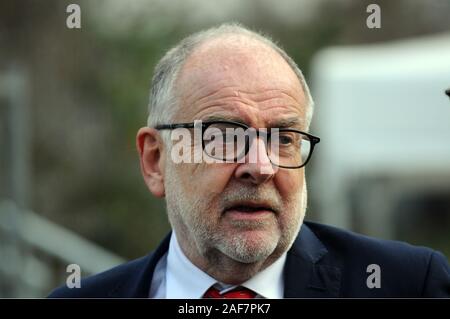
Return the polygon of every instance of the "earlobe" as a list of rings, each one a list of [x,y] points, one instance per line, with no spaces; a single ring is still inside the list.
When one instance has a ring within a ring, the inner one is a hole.
[[[137,132],[136,143],[140,159],[141,173],[148,188],[157,197],[164,197],[165,193],[164,182],[164,167],[163,144],[158,131],[152,128],[144,127]]]

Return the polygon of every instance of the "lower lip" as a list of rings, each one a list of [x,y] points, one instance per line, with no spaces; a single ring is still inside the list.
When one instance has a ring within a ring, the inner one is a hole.
[[[227,210],[225,213],[230,216],[237,219],[247,219],[245,220],[259,219],[273,214],[273,211],[267,210],[261,210],[249,212],[245,211],[236,210],[232,209],[233,210]]]

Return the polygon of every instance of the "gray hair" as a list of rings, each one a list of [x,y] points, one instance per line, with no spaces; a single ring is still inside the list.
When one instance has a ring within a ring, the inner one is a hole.
[[[149,107],[148,105],[149,114],[147,124],[150,128],[160,124],[170,123],[176,111],[177,99],[174,89],[179,73],[187,59],[192,53],[196,47],[208,40],[230,34],[247,36],[269,46],[279,53],[290,66],[298,77],[304,91],[307,101],[306,123],[308,128],[312,119],[314,103],[307,84],[302,72],[292,58],[281,48],[268,37],[262,34],[250,30],[237,23],[228,23],[195,33],[183,39],[174,47],[165,54],[156,66],[154,72],[151,84]]]

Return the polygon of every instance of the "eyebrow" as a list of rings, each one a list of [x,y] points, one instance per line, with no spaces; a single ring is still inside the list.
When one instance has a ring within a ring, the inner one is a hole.
[[[210,115],[212,116],[208,116],[205,118],[201,120],[204,121],[226,121],[231,121],[236,122],[249,126],[241,117],[239,117],[231,115]]]
[[[304,128],[304,121],[299,117],[290,117],[283,119],[271,120],[268,124],[267,128]],[[232,121],[240,123],[245,125],[250,126],[249,124],[240,117],[235,116],[231,115],[212,115],[207,117],[201,120],[204,121]]]
[[[291,118],[279,119],[271,121],[269,127],[284,128],[303,128],[304,126],[304,121],[299,117],[289,117]]]

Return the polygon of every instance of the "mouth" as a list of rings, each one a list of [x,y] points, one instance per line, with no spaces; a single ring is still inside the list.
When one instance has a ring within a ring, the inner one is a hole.
[[[269,203],[253,202],[240,202],[231,204],[224,210],[224,214],[232,216],[233,218],[246,219],[251,219],[260,218],[266,215],[271,215],[276,214],[276,210]]]

